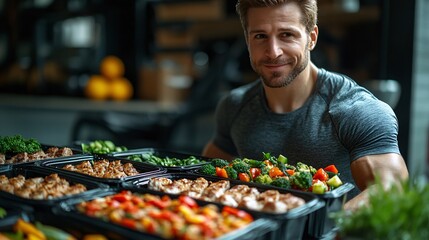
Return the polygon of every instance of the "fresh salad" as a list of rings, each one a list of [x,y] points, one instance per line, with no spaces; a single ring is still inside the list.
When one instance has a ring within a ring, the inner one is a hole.
[[[323,194],[336,188],[340,187],[343,183],[339,176],[340,174],[335,165],[331,165],[317,169],[309,165],[299,162],[295,165],[288,164],[286,157],[280,154],[277,158],[269,153],[263,153],[264,157],[263,161],[246,158],[238,158],[230,162],[222,159],[213,159],[210,164],[202,166],[198,171],[203,174],[216,176],[226,178],[235,179],[247,182],[252,182],[284,188],[300,190],[319,194]]]

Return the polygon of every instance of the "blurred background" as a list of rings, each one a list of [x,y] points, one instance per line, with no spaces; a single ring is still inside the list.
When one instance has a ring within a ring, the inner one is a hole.
[[[131,148],[156,147],[195,153],[199,153],[213,133],[213,115],[216,104],[220,97],[231,89],[255,80],[256,76],[250,67],[242,29],[235,11],[235,1],[224,0],[0,0],[0,135],[19,134],[37,139],[43,143],[57,145],[70,145],[81,141],[108,139]],[[312,53],[312,60],[320,67],[347,74],[392,106],[398,118],[400,126],[399,141],[401,150],[412,172],[421,172],[428,163],[429,102],[429,46],[429,33],[426,27],[429,19],[423,15],[429,11],[429,2],[422,0],[399,1],[379,0],[319,0],[319,40],[316,48]]]

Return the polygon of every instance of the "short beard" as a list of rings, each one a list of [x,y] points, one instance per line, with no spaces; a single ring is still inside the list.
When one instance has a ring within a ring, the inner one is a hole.
[[[259,75],[266,86],[272,88],[281,88],[287,86],[293,82],[299,74],[301,74],[308,65],[309,63],[309,56],[308,45],[307,43],[305,50],[306,52],[305,57],[302,62],[293,69],[292,69],[291,73],[286,76],[282,76],[282,72],[274,72],[270,75],[272,76],[264,77],[262,74],[262,72],[257,70],[257,69],[252,62],[252,66],[255,71]],[[273,80],[278,78],[282,78],[281,79],[280,81],[273,81]],[[271,63],[276,63],[276,61],[272,61]]]

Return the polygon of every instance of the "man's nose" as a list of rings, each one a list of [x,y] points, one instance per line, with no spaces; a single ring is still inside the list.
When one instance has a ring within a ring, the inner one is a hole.
[[[276,59],[277,58],[281,55],[282,55],[282,51],[281,46],[277,39],[275,38],[271,38],[267,43],[266,51],[266,55],[272,59]]]

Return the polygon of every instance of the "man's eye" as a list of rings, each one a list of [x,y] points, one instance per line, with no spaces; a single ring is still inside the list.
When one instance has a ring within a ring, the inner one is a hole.
[[[261,34],[257,34],[253,37],[256,39],[262,39],[266,38],[265,35]]]
[[[293,36],[293,34],[288,32],[284,32],[286,33],[282,33],[282,37],[288,38]]]

